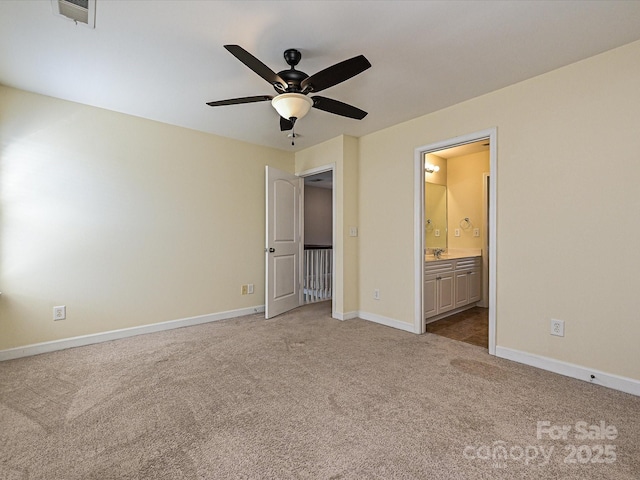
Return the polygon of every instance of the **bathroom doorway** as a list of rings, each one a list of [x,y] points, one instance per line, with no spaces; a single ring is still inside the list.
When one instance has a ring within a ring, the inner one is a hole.
[[[496,319],[495,236],[496,162],[496,129],[480,132],[420,147],[415,152],[416,197],[415,201],[416,259],[416,332],[432,332],[488,348],[490,354],[495,354]],[[430,216],[430,207],[425,205],[426,191],[432,183],[447,191],[447,218],[444,222]],[[431,275],[431,269],[441,266],[452,269],[450,283],[444,274]],[[428,256],[442,249],[443,236],[445,236],[445,250],[440,260]],[[433,310],[433,302],[442,301],[441,310]],[[447,295],[451,296],[451,304],[447,303]],[[475,268],[469,268],[472,262]]]

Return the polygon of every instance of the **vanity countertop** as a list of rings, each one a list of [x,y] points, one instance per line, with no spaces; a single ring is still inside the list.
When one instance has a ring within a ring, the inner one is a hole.
[[[440,258],[435,258],[433,254],[427,254],[425,257],[425,262],[432,262],[436,261],[457,259],[464,258],[478,257],[482,256],[481,250],[469,249],[470,250],[451,251],[441,254]]]

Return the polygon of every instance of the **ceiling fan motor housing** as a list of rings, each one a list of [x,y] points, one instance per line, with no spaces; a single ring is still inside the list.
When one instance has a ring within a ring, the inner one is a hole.
[[[289,49],[284,52],[284,57],[286,62],[291,68],[287,70],[280,71],[277,75],[287,82],[286,92],[293,93],[301,92],[300,84],[304,79],[309,78],[307,74],[301,71],[295,69],[295,67],[299,62],[301,58],[301,53],[295,49]],[[277,87],[273,87],[278,91],[279,91]]]
[[[278,73],[281,78],[287,82],[287,86],[286,91],[289,93],[298,93],[302,91],[300,84],[304,79],[309,78],[307,74],[303,72],[292,68],[288,70],[284,70]],[[277,91],[279,90],[274,87]]]

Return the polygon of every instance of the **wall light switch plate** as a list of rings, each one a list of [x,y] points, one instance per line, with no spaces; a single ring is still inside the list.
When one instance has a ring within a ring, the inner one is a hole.
[[[358,235],[358,229],[359,228],[351,226],[349,232],[349,236],[353,237],[357,237]]]
[[[480,236],[480,232],[479,228],[474,228],[473,232],[473,236],[475,237],[479,237]]]

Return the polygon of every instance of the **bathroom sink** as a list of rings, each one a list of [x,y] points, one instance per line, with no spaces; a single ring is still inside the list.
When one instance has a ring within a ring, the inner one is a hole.
[[[450,252],[442,253],[439,257],[435,257],[432,253],[426,255],[424,260],[430,262],[440,260],[450,260],[464,258],[472,257],[481,256],[481,251],[458,251],[456,252]]]

